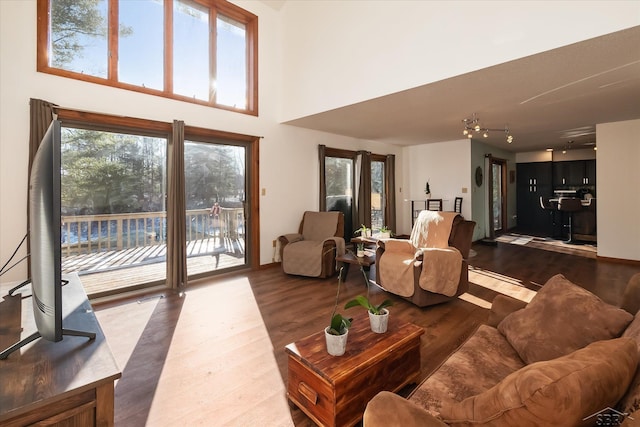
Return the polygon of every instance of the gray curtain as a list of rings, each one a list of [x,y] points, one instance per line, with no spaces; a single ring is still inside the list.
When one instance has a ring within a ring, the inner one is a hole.
[[[54,119],[54,110],[55,104],[38,99],[31,98],[30,101],[30,125],[29,148],[28,173],[30,174],[32,164],[41,141],[50,125]]]
[[[41,141],[53,120],[55,115],[54,110],[55,104],[42,100],[32,98],[30,101],[30,125],[29,146],[28,169],[27,181],[29,181],[32,165]],[[30,230],[29,215],[28,197],[27,199],[27,230]],[[30,257],[27,260],[28,277],[31,277],[31,266]],[[30,248],[29,239],[27,239],[27,253],[30,253]]]
[[[325,166],[325,153],[326,145],[318,145],[319,163],[319,211],[326,211],[327,208],[326,203],[326,189]]]
[[[169,142],[168,155],[168,178],[167,211],[167,282],[171,288],[176,289],[187,285],[186,246],[186,213],[184,171],[184,121],[174,121],[172,136]]]
[[[396,204],[395,195],[395,155],[387,155],[385,162],[385,193],[386,198],[385,207],[385,212],[386,224],[393,232],[397,232],[396,223],[396,213],[395,208]]]
[[[371,218],[370,214],[371,208],[371,153],[367,151],[358,151],[356,159],[355,173],[356,171],[355,182],[354,214],[353,216],[354,224],[354,229],[360,228],[361,223],[371,228]]]

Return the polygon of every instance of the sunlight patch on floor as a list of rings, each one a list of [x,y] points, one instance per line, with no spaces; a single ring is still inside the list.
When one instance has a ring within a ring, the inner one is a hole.
[[[469,282],[474,284],[491,290],[511,297],[528,303],[535,296],[536,292],[527,288],[522,285],[520,280],[494,272],[469,266]],[[484,308],[490,308],[492,303],[467,293],[460,296],[460,298]]]
[[[247,278],[239,277],[187,289],[182,295],[179,317],[170,335],[165,354],[144,355],[162,363],[158,368],[161,372],[149,372],[149,404],[146,408],[145,424],[149,426],[204,425],[236,426],[263,425],[288,427],[294,425],[287,400],[285,387],[274,354],[274,349]],[[120,332],[123,322],[127,322],[126,335],[105,329],[105,334],[119,366],[123,371],[128,364],[136,366],[153,366],[155,360],[129,360],[142,354],[135,349],[146,341],[159,341],[168,336],[159,331],[145,331],[148,322],[154,317],[168,316],[170,298],[154,297],[100,310],[96,313],[100,320],[109,318],[105,325],[120,323]],[[124,426],[133,420],[121,419]],[[182,405],[180,401],[188,401],[189,405]]]
[[[177,326],[165,366],[171,366],[171,372],[164,370],[154,400],[149,418],[149,425],[210,425],[214,413],[216,425],[242,426],[255,425],[258,420],[266,420],[272,425],[293,425],[286,397],[286,391],[273,352],[273,347],[248,281],[242,277],[192,289],[187,291],[183,312],[193,310],[199,313],[208,313],[208,316],[183,316]],[[178,409],[168,414],[167,407],[176,406],[176,396],[191,396],[190,413],[184,413]]]
[[[486,301],[480,298],[474,296],[468,293],[465,293],[461,295],[460,294],[459,298],[465,301],[476,305],[486,309],[490,309],[491,307],[491,302]]]

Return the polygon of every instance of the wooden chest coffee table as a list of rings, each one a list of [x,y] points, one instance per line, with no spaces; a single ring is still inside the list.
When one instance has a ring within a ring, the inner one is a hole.
[[[425,332],[422,328],[410,323],[405,323],[390,317],[388,330],[384,335],[371,332],[368,318],[365,312],[365,316],[356,317],[349,331],[346,353],[342,356],[332,356],[327,353],[324,330],[294,343],[287,345],[285,349],[288,354],[288,378],[287,397],[320,426],[352,426],[361,419],[368,401],[381,391],[397,391],[406,385],[415,382],[420,372],[420,337]]]

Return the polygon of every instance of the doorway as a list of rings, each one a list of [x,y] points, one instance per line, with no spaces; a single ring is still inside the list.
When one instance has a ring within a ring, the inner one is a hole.
[[[490,190],[489,194],[490,206],[490,217],[494,235],[498,235],[504,233],[507,229],[507,161],[504,159],[489,157],[490,169]]]

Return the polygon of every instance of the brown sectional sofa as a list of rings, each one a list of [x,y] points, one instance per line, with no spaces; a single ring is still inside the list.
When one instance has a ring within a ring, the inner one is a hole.
[[[388,392],[382,392],[369,402],[363,418],[363,427],[394,426],[546,426],[607,425],[640,425],[640,370],[638,366],[640,355],[640,272],[628,282],[620,309],[608,304],[560,275],[552,276],[529,304],[501,295],[495,298],[487,326],[483,325],[435,371],[419,385],[407,399]]]

